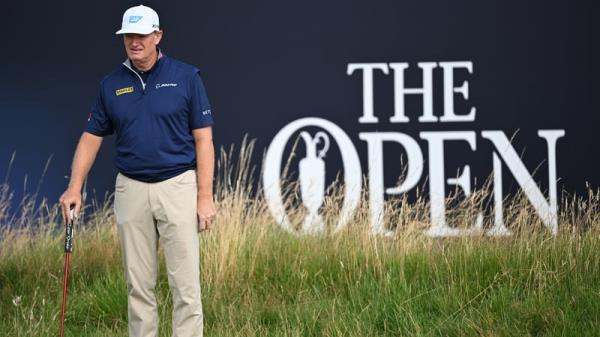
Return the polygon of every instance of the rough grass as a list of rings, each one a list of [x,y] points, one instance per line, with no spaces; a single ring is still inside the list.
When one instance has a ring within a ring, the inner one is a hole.
[[[560,206],[559,235],[553,236],[542,226],[526,200],[518,196],[507,203],[506,220],[515,235],[501,238],[478,236],[448,239],[430,239],[420,233],[428,224],[428,204],[422,199],[410,203],[404,199],[392,201],[387,205],[387,222],[399,224],[394,239],[369,235],[367,206],[364,202],[348,229],[340,233],[309,237],[290,234],[280,229],[271,218],[260,193],[251,193],[251,174],[246,166],[252,145],[244,145],[239,165],[232,165],[231,156],[224,153],[220,159],[216,189],[218,208],[217,229],[201,236],[201,267],[206,336],[569,336],[600,336],[600,236],[599,193],[592,191],[584,198],[564,198]],[[0,292],[0,336],[58,336],[63,268],[63,227],[57,222],[58,208],[45,202],[34,207],[31,198],[23,201],[25,212],[17,218],[2,213],[10,199],[10,190],[4,185],[0,189]],[[87,206],[86,222],[77,226],[71,264],[67,318],[67,336],[127,336],[127,305],[118,238],[109,199]],[[162,260],[157,295],[160,307],[160,336],[170,336],[170,293]],[[470,223],[478,203],[471,200],[450,211],[449,218],[458,226]],[[324,213],[332,218],[338,213],[334,192],[325,203]],[[304,210],[291,204],[291,218],[299,218]]]

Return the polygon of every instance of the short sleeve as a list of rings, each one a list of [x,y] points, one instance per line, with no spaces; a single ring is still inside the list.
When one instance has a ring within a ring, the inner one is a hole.
[[[190,116],[189,121],[190,129],[197,129],[213,125],[214,122],[210,106],[204,85],[199,72],[198,72],[192,76],[190,87]]]
[[[85,131],[95,135],[101,137],[113,134],[114,130],[112,122],[109,117],[107,112],[101,87],[98,94],[89,114]]]

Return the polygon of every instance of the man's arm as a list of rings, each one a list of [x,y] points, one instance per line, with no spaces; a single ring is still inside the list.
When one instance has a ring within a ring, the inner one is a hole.
[[[84,131],[77,146],[72,164],[70,181],[67,189],[62,195],[59,200],[61,204],[65,221],[70,221],[69,216],[69,209],[71,205],[74,205],[74,213],[76,217],[81,207],[82,200],[81,195],[81,190],[85,179],[96,157],[98,151],[102,143],[103,138]]]
[[[196,169],[198,186],[197,205],[197,211],[200,230],[210,229],[214,221],[216,213],[213,197],[214,154],[214,147],[212,139],[212,127],[205,127],[192,130],[195,142],[196,156],[197,165]]]

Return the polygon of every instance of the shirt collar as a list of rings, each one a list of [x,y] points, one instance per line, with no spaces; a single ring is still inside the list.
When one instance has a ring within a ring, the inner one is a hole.
[[[166,56],[158,46],[157,48],[158,53],[158,57],[157,61],[150,70],[146,71],[146,73],[150,73],[151,72],[155,69],[161,60],[162,59]],[[131,69],[132,69],[137,72],[140,72],[133,64],[129,58],[127,58],[122,64]]]

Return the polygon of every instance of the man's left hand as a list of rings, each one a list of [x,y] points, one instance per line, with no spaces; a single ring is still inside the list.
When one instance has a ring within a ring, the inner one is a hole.
[[[201,232],[205,230],[210,230],[214,226],[216,214],[215,206],[212,197],[211,198],[201,199],[198,200],[197,210],[198,220],[198,231]]]

